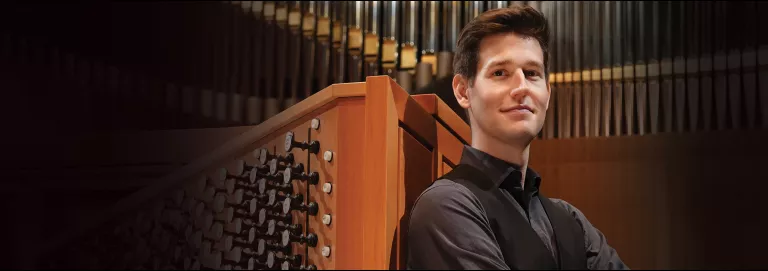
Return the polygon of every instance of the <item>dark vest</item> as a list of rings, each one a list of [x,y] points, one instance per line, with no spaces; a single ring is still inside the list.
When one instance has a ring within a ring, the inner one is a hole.
[[[586,251],[583,231],[578,222],[563,209],[554,205],[552,201],[540,194],[539,198],[552,226],[558,250],[559,258],[557,262],[524,216],[520,214],[488,177],[481,171],[469,165],[461,164],[439,179],[447,179],[465,186],[479,199],[484,209],[504,258],[505,263],[512,269],[586,269]]]

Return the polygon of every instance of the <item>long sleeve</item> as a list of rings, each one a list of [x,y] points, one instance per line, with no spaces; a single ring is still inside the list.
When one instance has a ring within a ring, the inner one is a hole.
[[[415,203],[411,214],[408,237],[408,269],[486,269],[506,270],[510,269],[505,263],[501,252],[480,202],[469,190],[462,186],[445,180],[439,180],[422,193]]]
[[[557,205],[562,207],[578,221],[582,227],[584,234],[587,262],[587,268],[591,270],[629,270],[629,267],[625,265],[614,248],[609,245],[605,236],[597,228],[592,225],[581,211],[566,201],[558,199],[550,199]]]

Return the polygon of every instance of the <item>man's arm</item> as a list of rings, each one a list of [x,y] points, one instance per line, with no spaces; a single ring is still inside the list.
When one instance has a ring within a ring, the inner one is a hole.
[[[415,203],[411,214],[408,237],[408,269],[510,269],[505,263],[486,216],[479,201],[467,188],[447,180],[439,180],[422,193]]]
[[[607,244],[607,240],[603,234],[598,229],[592,225],[581,211],[566,201],[559,199],[551,199],[553,203],[563,208],[577,220],[582,227],[584,234],[587,262],[587,268],[591,270],[615,270],[620,269],[625,270],[629,269],[620,258],[614,248]]]

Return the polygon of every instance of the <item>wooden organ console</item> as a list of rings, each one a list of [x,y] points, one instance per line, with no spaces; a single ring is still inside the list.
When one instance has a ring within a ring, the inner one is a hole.
[[[334,84],[230,140],[209,153],[117,203],[105,216],[85,223],[75,231],[56,241],[42,255],[42,268],[144,269],[209,269],[240,270],[273,269],[405,269],[408,214],[415,199],[433,180],[458,162],[463,145],[469,141],[469,127],[443,102],[432,94],[411,96],[388,76],[373,76],[360,83]]]

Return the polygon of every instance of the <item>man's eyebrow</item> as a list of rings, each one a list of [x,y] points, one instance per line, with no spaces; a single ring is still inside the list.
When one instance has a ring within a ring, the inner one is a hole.
[[[508,59],[505,59],[501,60],[495,60],[491,62],[486,66],[490,67],[497,66],[502,66],[510,64],[512,62]]]
[[[499,60],[491,61],[486,67],[502,66],[506,65],[511,64],[511,60],[507,59],[503,59],[505,60]],[[532,60],[528,60],[524,62],[522,66],[529,66],[527,67],[533,66],[540,69],[544,69],[544,65],[540,61]]]
[[[529,60],[525,62],[523,66],[533,66],[540,69],[544,69],[544,64],[539,61],[533,60]]]

